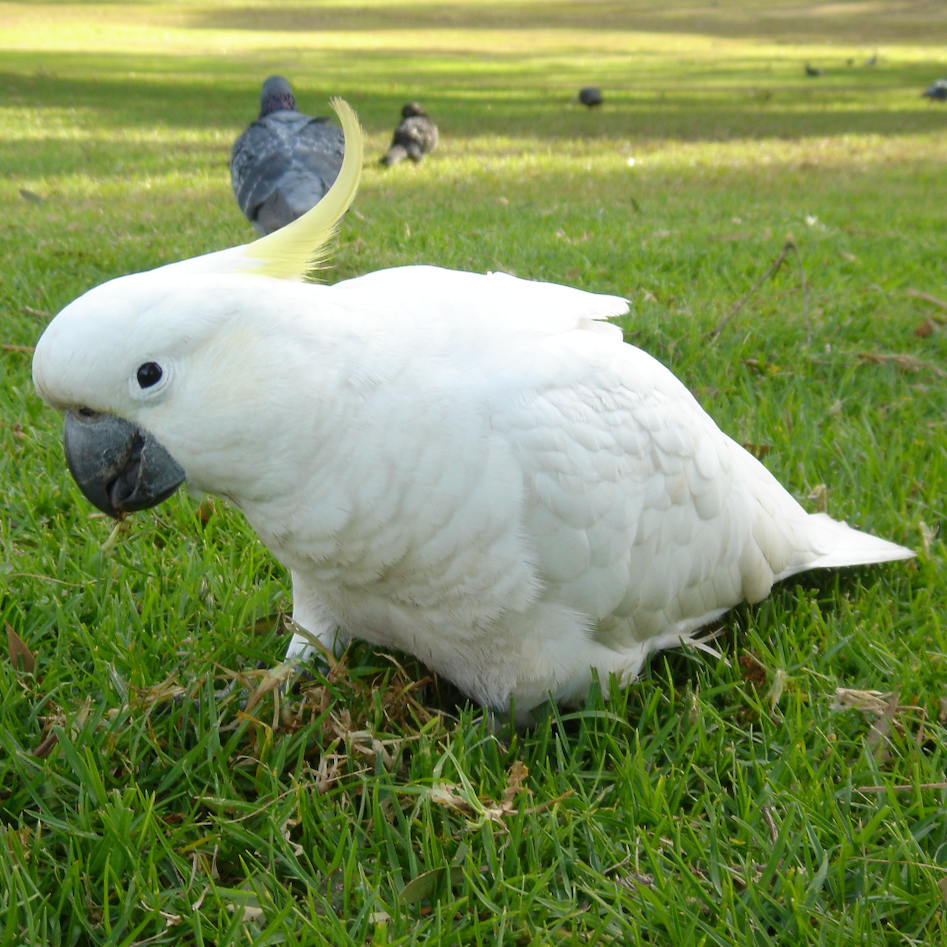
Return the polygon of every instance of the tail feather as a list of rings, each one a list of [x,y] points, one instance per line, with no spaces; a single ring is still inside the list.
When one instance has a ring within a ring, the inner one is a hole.
[[[809,519],[812,529],[815,548],[825,551],[804,565],[791,569],[787,574],[813,568],[825,568],[864,565],[913,558],[917,553],[905,547],[850,527],[845,522],[835,520],[825,514],[812,514]]]

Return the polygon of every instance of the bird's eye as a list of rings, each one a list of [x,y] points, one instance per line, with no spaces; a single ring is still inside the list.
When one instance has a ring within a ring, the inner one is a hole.
[[[140,387],[144,389],[152,387],[160,381],[163,373],[161,368],[156,362],[145,362],[137,370],[137,380]]]

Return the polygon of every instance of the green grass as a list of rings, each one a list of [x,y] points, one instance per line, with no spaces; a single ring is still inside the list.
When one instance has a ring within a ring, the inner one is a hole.
[[[0,944],[336,944],[929,945],[947,941],[947,577],[943,537],[947,488],[947,342],[945,300],[947,109],[919,97],[947,68],[943,4],[590,2],[241,3],[0,4],[0,344],[0,619],[36,660],[32,673],[11,660],[0,663]],[[692,651],[662,653],[635,686],[575,713],[549,709],[534,731],[499,743],[469,704],[414,662],[358,646],[337,669],[278,702],[264,672],[282,656],[289,582],[238,515],[222,506],[199,518],[186,496],[137,517],[117,549],[102,551],[110,528],[80,497],[63,464],[57,419],[32,393],[27,352],[52,314],[101,280],[251,239],[228,189],[229,144],[255,113],[261,78],[279,70],[294,80],[302,108],[323,114],[333,93],[355,105],[368,134],[362,191],[343,228],[329,281],[403,262],[496,270],[628,296],[627,338],[666,361],[733,437],[767,451],[764,461],[801,501],[919,550],[916,562],[801,577],[779,587],[762,605],[732,611],[717,642],[722,660]],[[402,102],[420,98],[442,126],[442,148],[420,168],[377,168]],[[791,239],[799,250],[712,336]],[[603,86],[607,104],[593,114],[568,101],[587,83]],[[807,60],[826,70],[817,81],[803,75]]]

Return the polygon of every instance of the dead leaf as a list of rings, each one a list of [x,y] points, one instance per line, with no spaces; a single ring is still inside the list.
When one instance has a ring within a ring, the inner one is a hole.
[[[911,355],[898,353],[876,353],[864,351],[856,354],[858,358],[878,364],[892,364],[904,371],[917,372],[928,371],[939,377],[947,377],[947,372],[937,366],[919,359]]]
[[[14,668],[28,674],[33,674],[35,667],[35,660],[30,650],[15,632],[8,622],[6,626],[9,658]]]
[[[866,741],[866,748],[869,752],[876,753],[878,762],[884,763],[891,755],[889,735],[893,732],[904,732],[900,719],[905,713],[921,713],[921,733],[917,736],[920,740],[926,714],[922,709],[909,705],[900,705],[898,692],[884,693],[878,691],[836,688],[832,709],[856,709],[873,715],[876,719],[872,722]]]
[[[881,716],[872,723],[866,742],[866,749],[875,755],[879,764],[883,763],[891,757],[889,735],[896,726],[896,719],[899,708],[899,695],[895,692],[885,705]]]
[[[473,811],[473,807],[467,798],[456,791],[457,787],[453,784],[445,783],[436,783],[427,793],[428,798],[436,804],[468,814]]]
[[[523,787],[523,783],[528,775],[528,769],[523,762],[518,760],[514,762],[509,771],[507,779],[507,785],[503,794],[503,803],[510,807],[514,797],[520,792]]]
[[[883,716],[889,694],[873,690],[863,690],[844,688],[835,688],[835,700],[830,707],[834,710],[855,709],[871,712]]]
[[[938,883],[938,887],[946,904],[947,902],[947,877],[941,879]]]

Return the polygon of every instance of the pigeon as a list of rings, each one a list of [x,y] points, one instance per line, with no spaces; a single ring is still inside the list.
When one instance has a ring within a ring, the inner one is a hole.
[[[426,155],[434,151],[437,146],[439,138],[438,129],[424,108],[416,102],[404,104],[401,111],[402,120],[395,129],[390,147],[380,160],[381,164],[388,166],[393,165],[407,157],[417,164]]]
[[[595,87],[585,87],[579,90],[578,98],[579,102],[590,108],[602,105],[603,97],[599,88]]]
[[[236,140],[232,150],[230,166],[232,187],[238,204],[247,218],[261,235],[269,234],[303,215],[321,200],[337,177],[343,158],[343,137],[341,131],[325,118],[315,118],[299,113],[289,81],[280,76],[271,76],[263,83],[259,117]]]
[[[569,706],[584,701],[597,674],[606,688],[631,682],[653,651],[700,639],[700,629],[740,602],[763,600],[775,582],[808,569],[908,559],[912,551],[801,507],[756,458],[719,429],[681,381],[659,361],[623,340],[621,328],[605,320],[628,311],[627,300],[550,283],[416,265],[385,269],[326,286],[304,280],[356,193],[361,166],[361,137],[353,111],[337,102],[347,143],[343,168],[328,195],[300,220],[252,243],[114,279],[77,298],[50,322],[34,350],[33,382],[44,402],[63,412],[66,463],[87,500],[113,517],[155,506],[181,486],[223,497],[237,507],[292,578],[296,632],[285,655],[292,663],[355,638],[413,654],[485,707],[528,727],[533,709],[550,698]]]
[[[931,98],[931,101],[947,101],[947,79],[939,79],[932,84],[921,96]]]
[[[805,65],[805,70],[806,74],[810,77],[818,77],[824,75],[824,70],[814,67],[811,64],[807,63]]]

